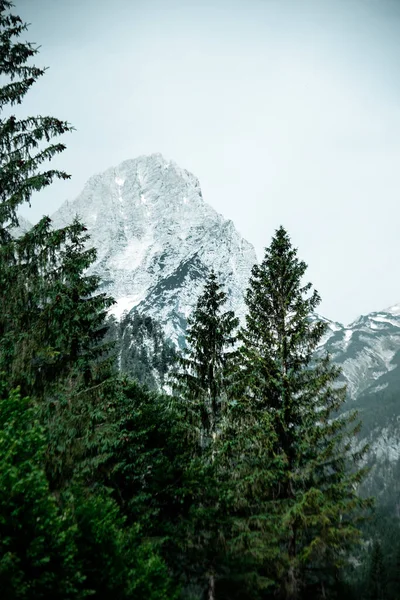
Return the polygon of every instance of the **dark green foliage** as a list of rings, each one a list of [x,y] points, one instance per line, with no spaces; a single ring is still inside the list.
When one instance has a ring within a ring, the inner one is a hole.
[[[52,231],[50,218],[45,217],[22,237],[0,246],[0,287],[2,291],[0,299],[0,368],[7,372],[9,387],[19,385],[22,391],[36,398],[50,397],[68,378],[68,390],[91,385],[99,357],[107,351],[109,347],[101,347],[99,343],[106,332],[105,320],[106,310],[114,301],[102,294],[96,294],[99,282],[97,277],[86,275],[85,271],[95,259],[95,249],[86,250],[84,246],[89,237],[84,234],[85,228],[77,219],[70,225],[60,230]]]
[[[50,218],[44,217],[31,229],[16,239],[11,238],[9,226],[18,224],[17,207],[29,199],[32,193],[51,183],[53,176],[65,177],[63,172],[53,171],[39,172],[40,165],[65,147],[53,144],[32,154],[38,145],[71,128],[56,119],[38,117],[19,122],[13,119],[4,122],[0,134],[0,169],[2,185],[0,224],[0,369],[4,371],[9,390],[19,385],[22,393],[40,402],[41,423],[46,426],[49,443],[47,451],[47,470],[53,488],[61,488],[72,475],[74,467],[93,444],[93,436],[98,435],[103,416],[100,407],[102,386],[112,375],[112,359],[105,361],[103,357],[109,356],[111,349],[100,342],[106,332],[105,317],[112,300],[97,292],[99,282],[97,277],[87,275],[86,271],[96,258],[95,249],[87,249],[86,229],[76,218],[69,226],[53,231]],[[3,104],[19,102],[32,84],[43,72],[24,63],[38,52],[29,44],[11,43],[12,38],[21,34],[26,28],[18,17],[4,15],[10,4],[4,1],[0,7],[2,34],[0,39],[1,71],[21,80],[2,88]]]
[[[138,383],[124,378],[103,386],[102,399],[102,424],[98,429],[99,434],[93,437],[90,445],[91,453],[72,471],[94,489],[107,488],[111,495],[107,502],[114,502],[119,506],[128,538],[134,552],[131,562],[134,598],[162,598],[162,590],[169,589],[167,597],[173,599],[177,592],[162,556],[170,557],[168,551],[164,551],[164,541],[173,530],[181,507],[180,498],[176,491],[180,489],[182,469],[182,431],[176,419],[177,413],[170,405],[170,400],[146,389]]]
[[[29,202],[32,194],[50,184],[54,177],[68,178],[64,172],[55,170],[40,172],[40,166],[66,147],[61,144],[43,145],[54,137],[72,129],[67,123],[50,117],[32,117],[19,121],[12,117],[0,120],[0,352],[0,367],[7,375],[10,389],[19,384],[22,393],[36,398],[43,397],[45,386],[49,397],[60,384],[60,379],[68,379],[75,388],[75,376],[71,377],[72,366],[86,384],[89,380],[88,360],[96,360],[96,344],[105,332],[104,323],[105,310],[113,302],[101,294],[93,298],[99,282],[96,278],[82,275],[95,258],[95,251],[83,249],[88,237],[82,235],[86,228],[76,220],[70,226],[52,232],[50,219],[45,217],[29,231],[14,241],[9,232],[10,227],[18,224],[17,210],[22,203]],[[0,114],[6,105],[20,104],[26,93],[45,70],[30,66],[30,61],[39,51],[29,42],[22,43],[17,40],[27,28],[20,18],[9,13],[12,3],[2,0],[0,4],[0,74],[11,80],[0,89]]]
[[[234,329],[239,325],[232,311],[223,312],[222,308],[228,298],[218,282],[215,272],[211,272],[207,279],[194,311],[188,322],[186,352],[179,360],[180,369],[175,375],[175,390],[185,430],[184,436],[187,452],[187,462],[183,469],[181,490],[182,500],[187,507],[187,512],[182,511],[182,520],[176,535],[181,568],[188,584],[197,585],[199,590],[204,589],[210,598],[214,598],[217,580],[226,570],[225,538],[230,528],[226,501],[227,479],[219,454],[221,436],[229,421],[228,385],[234,354],[232,348],[235,343]]]
[[[173,586],[165,564],[153,544],[143,541],[136,528],[128,528],[118,506],[100,486],[87,493],[80,485],[61,494],[59,504],[50,491],[45,472],[46,436],[38,421],[38,412],[27,399],[22,399],[17,391],[5,396],[5,388],[2,383],[0,405],[0,588],[7,599],[65,598],[72,599],[90,596],[122,600],[131,598],[148,600],[166,597],[174,599],[177,592]]]
[[[109,459],[105,463],[99,475],[102,482],[114,491],[114,496],[127,516],[130,523],[140,522],[153,537],[159,535],[157,520],[159,514],[168,504],[168,491],[172,483],[177,477],[174,465],[180,443],[179,432],[175,433],[175,428],[180,425],[174,423],[175,414],[166,398],[149,391],[138,383],[127,379],[122,379],[118,383],[107,406],[108,420],[112,425],[112,436],[108,442]]]
[[[74,490],[74,495],[70,494],[69,503],[73,506],[77,527],[76,543],[77,549],[77,561],[86,577],[85,586],[93,593],[95,598],[101,598],[113,600],[126,600],[133,598],[147,600],[151,595],[140,594],[140,579],[152,574],[152,567],[143,559],[146,555],[144,548],[140,548],[140,539],[130,528],[126,527],[126,518],[123,517],[117,504],[103,488],[97,488],[94,492],[88,493],[78,489]],[[148,553],[148,561],[159,561],[159,567],[166,580],[160,582],[163,587],[168,583],[168,572],[162,570],[163,565],[155,553]],[[155,586],[157,592],[159,587]]]
[[[50,219],[44,217],[36,226],[20,237],[0,246],[0,284],[2,292],[0,299],[0,367],[5,371],[9,388],[19,386],[22,392],[40,403],[41,420],[48,432],[47,471],[53,489],[61,489],[70,479],[84,458],[91,455],[96,439],[105,435],[106,416],[102,403],[116,374],[113,370],[112,344],[101,343],[107,329],[105,321],[107,308],[114,302],[103,294],[96,294],[99,282],[97,277],[85,274],[95,257],[95,251],[84,249],[88,239],[83,225],[76,220],[70,225],[60,230],[52,231]]]
[[[133,582],[129,592],[129,598],[137,600],[177,600],[181,597],[180,588],[172,579],[168,567],[158,551],[157,545],[151,541],[141,541],[140,545],[136,546],[135,551],[135,560],[133,566]]]
[[[354,451],[352,440],[359,427],[353,424],[356,417],[354,413],[341,418],[335,418],[345,399],[345,388],[335,384],[341,370],[333,365],[328,356],[316,360],[314,353],[326,327],[322,322],[311,323],[310,316],[321,300],[316,291],[307,297],[312,284],[301,285],[307,265],[298,259],[285,230],[281,227],[276,233],[261,265],[254,266],[246,299],[249,310],[241,337],[237,392],[243,411],[253,417],[266,413],[264,436],[272,442],[272,452],[263,469],[273,475],[262,485],[247,512],[246,524],[259,522],[258,529],[264,531],[266,558],[271,556],[271,542],[278,544],[279,554],[266,571],[276,583],[282,598],[308,597],[315,585],[323,595],[330,588],[335,587],[340,568],[346,561],[346,551],[359,537],[356,520],[359,510],[369,504],[357,495],[357,487],[364,477],[364,470],[350,470],[366,450]],[[254,450],[263,442],[255,439]],[[252,474],[253,486],[259,485]]]
[[[31,600],[49,598],[84,598],[84,594],[80,592],[84,578],[76,561],[76,530],[69,506],[61,511],[50,492],[44,469],[46,446],[45,432],[38,422],[38,414],[27,398],[23,399],[16,390],[7,395],[5,384],[1,381],[0,390],[0,587],[3,598]]]
[[[32,193],[40,190],[50,184],[54,178],[70,178],[65,172],[54,169],[39,171],[40,165],[64,150],[65,146],[61,143],[44,146],[44,142],[49,143],[51,139],[73,129],[67,122],[51,117],[28,117],[18,121],[13,114],[8,117],[0,119],[0,234],[4,235],[4,226],[9,225],[18,225],[17,209],[22,204],[30,201]],[[45,70],[30,64],[33,57],[37,55],[38,49],[31,43],[17,41],[27,27],[18,16],[8,13],[14,5],[7,0],[0,0],[0,77],[7,81],[0,89],[0,116],[7,105],[21,104],[24,97],[35,82],[44,74]]]
[[[379,542],[375,540],[372,546],[369,569],[368,584],[368,597],[372,600],[386,600],[387,597],[386,592],[386,576],[384,564],[384,560],[381,546]]]
[[[187,418],[190,425],[191,434],[197,436],[199,446],[203,450],[210,445],[219,433],[227,406],[227,391],[231,365],[233,361],[234,352],[232,348],[236,340],[234,331],[238,324],[238,320],[232,311],[222,312],[222,308],[228,298],[218,282],[216,274],[212,271],[206,281],[203,292],[198,299],[196,307],[188,321],[187,335],[186,339],[187,347],[186,351],[179,361],[180,370],[174,374],[176,392],[180,394],[181,399],[185,406]]]
[[[83,598],[87,596],[147,599],[174,598],[176,594],[166,567],[152,542],[144,542],[137,528],[128,527],[118,505],[96,481],[112,451],[117,428],[111,412],[118,384],[110,346],[101,343],[106,330],[105,317],[112,300],[97,292],[99,280],[85,273],[95,258],[95,251],[87,249],[86,228],[77,220],[61,230],[52,231],[50,218],[45,217],[28,232],[13,240],[11,228],[18,225],[17,209],[37,191],[50,184],[54,177],[69,178],[64,172],[55,170],[40,171],[40,165],[65,148],[62,144],[44,145],[54,137],[72,129],[66,122],[48,117],[30,117],[18,121],[13,115],[0,119],[0,369],[4,370],[4,389],[11,389],[17,385],[32,398],[32,406],[15,393],[0,399],[1,488],[0,493],[0,580],[1,594],[8,598]],[[0,113],[6,105],[20,104],[27,91],[44,70],[29,66],[27,61],[38,52],[30,43],[13,42],[27,28],[18,17],[8,14],[12,3],[0,0],[0,74],[11,79],[0,90]]]
[[[365,542],[355,557],[357,566],[354,570],[348,574],[348,579],[356,593],[356,598],[365,598],[365,600],[382,597],[386,600],[397,600],[400,596],[400,521],[397,515],[392,513],[392,507],[378,503],[372,517],[363,524],[363,535]]]

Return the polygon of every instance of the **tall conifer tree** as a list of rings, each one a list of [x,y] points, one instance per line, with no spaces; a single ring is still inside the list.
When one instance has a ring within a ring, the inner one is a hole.
[[[369,600],[387,600],[387,596],[386,589],[387,585],[385,567],[384,562],[384,558],[380,542],[376,540],[373,543],[370,559],[368,583],[368,590],[367,592]]]
[[[69,175],[62,171],[55,169],[40,170],[40,165],[64,150],[66,145],[59,143],[51,143],[46,147],[40,147],[45,142],[49,143],[52,138],[74,129],[67,122],[51,117],[28,117],[17,120],[14,114],[7,117],[2,116],[5,109],[21,103],[23,99],[34,83],[44,74],[45,70],[30,64],[31,59],[38,53],[38,49],[31,43],[17,40],[28,27],[19,17],[8,12],[13,6],[12,1],[0,0],[0,75],[8,81],[0,89],[0,230],[4,237],[6,226],[17,226],[19,222],[17,212],[20,205],[30,201],[33,192],[38,191],[49,185],[55,178],[70,179]]]
[[[98,404],[100,389],[96,386],[107,377],[107,368],[100,367],[101,357],[109,349],[98,346],[106,330],[104,323],[107,308],[114,302],[103,294],[96,294],[99,280],[84,273],[95,259],[95,250],[85,248],[88,237],[85,233],[86,229],[77,219],[64,229],[52,230],[50,218],[44,217],[30,230],[16,238],[11,235],[12,227],[18,226],[18,208],[31,200],[32,194],[51,184],[54,178],[68,179],[69,175],[57,169],[41,169],[42,165],[64,150],[64,144],[51,142],[53,138],[73,129],[67,122],[51,117],[28,117],[17,119],[15,115],[3,116],[6,111],[10,113],[14,105],[20,105],[32,86],[46,71],[31,64],[38,50],[32,43],[18,41],[27,27],[19,17],[9,12],[13,5],[7,0],[0,0],[0,74],[6,82],[0,89],[0,368],[5,371],[10,389],[18,385],[23,393],[37,401],[46,399],[43,412],[44,423],[57,425],[59,434],[62,421],[59,410],[62,403],[64,416],[73,414],[71,401],[75,409],[76,424],[69,423],[66,437],[71,438],[73,431],[83,440],[82,426],[96,415],[97,426],[99,418]],[[83,396],[83,388],[96,389],[97,397]],[[91,423],[88,432],[98,430],[95,423]],[[61,447],[59,441],[54,440],[54,447]],[[53,466],[58,461],[50,460]]]
[[[175,376],[175,388],[185,403],[189,419],[198,435],[199,445],[202,449],[208,448],[217,435],[226,407],[226,393],[231,364],[234,353],[233,347],[236,340],[234,332],[238,325],[238,320],[232,311],[222,312],[222,308],[227,300],[227,296],[219,283],[215,272],[212,270],[206,281],[203,293],[199,297],[194,311],[188,320],[188,326],[186,339],[187,349],[179,361],[181,369]]]
[[[246,299],[248,310],[245,327],[240,334],[240,346],[237,397],[250,416],[267,415],[265,438],[271,446],[265,468],[270,474],[267,485],[258,490],[260,502],[252,500],[254,508],[247,513],[249,521],[266,523],[259,509],[265,510],[268,524],[265,533],[266,552],[270,552],[271,539],[280,551],[263,571],[275,582],[281,598],[289,599],[310,598],[316,589],[323,595],[338,577],[340,566],[347,560],[346,549],[360,537],[355,520],[359,511],[369,504],[357,495],[357,488],[366,471],[354,468],[365,449],[355,451],[354,436],[359,428],[355,413],[338,416],[346,397],[346,388],[336,383],[341,370],[331,363],[329,356],[317,358],[315,353],[326,328],[325,324],[313,318],[313,313],[321,298],[315,290],[309,295],[311,284],[301,284],[307,265],[298,259],[285,228],[279,227],[261,264],[254,266]]]
[[[238,320],[232,311],[223,311],[223,307],[227,300],[227,296],[218,281],[216,274],[212,271],[206,281],[203,292],[198,299],[196,307],[188,322],[186,354],[180,359],[180,371],[175,376],[175,389],[179,395],[179,402],[183,404],[183,412],[187,425],[189,447],[188,462],[184,478],[187,492],[191,499],[191,505],[183,527],[184,548],[189,567],[189,581],[194,575],[200,585],[206,582],[208,600],[214,600],[216,596],[216,587],[224,559],[223,541],[226,525],[226,517],[221,500],[222,488],[218,478],[219,464],[217,453],[218,440],[228,418],[228,404],[227,387],[234,355],[235,329],[238,325]]]

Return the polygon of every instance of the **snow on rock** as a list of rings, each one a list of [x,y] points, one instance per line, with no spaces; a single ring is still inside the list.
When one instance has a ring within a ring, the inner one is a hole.
[[[400,304],[396,304],[394,305],[393,305],[381,312],[392,314],[390,315],[399,316],[400,316]]]
[[[344,333],[344,343],[345,347],[347,347],[351,339],[353,332],[352,330],[348,329],[346,329]]]
[[[130,296],[126,297],[119,298],[117,303],[112,306],[109,310],[109,314],[113,315],[117,320],[120,320],[124,313],[128,313],[134,307],[143,299],[139,296]]]
[[[18,217],[19,224],[18,227],[13,227],[9,230],[11,235],[16,238],[21,236],[25,233],[31,229],[32,225],[28,220],[19,214]]]
[[[371,441],[369,453],[375,456],[378,461],[383,462],[387,460],[392,463],[397,462],[400,458],[400,437],[392,428],[386,427],[375,433],[375,439]]]
[[[362,392],[375,384],[374,391],[380,384],[378,379],[397,367],[392,361],[395,355],[400,349],[400,311],[397,316],[393,313],[389,313],[385,311],[380,311],[361,316],[347,327],[333,331],[326,338],[320,346],[318,351],[328,351],[332,356],[333,360],[341,366],[344,378],[348,386],[348,394],[353,400]]]
[[[72,202],[65,202],[52,217],[54,226],[59,227],[71,221],[77,212],[92,237],[88,244],[96,247],[98,255],[91,272],[98,274],[102,281],[102,289],[115,298],[118,304],[110,310],[115,315],[121,315],[126,306],[145,312],[162,323],[166,335],[181,344],[188,314],[192,311],[205,279],[211,268],[215,269],[228,294],[227,309],[233,309],[242,319],[245,313],[244,296],[251,270],[257,259],[252,245],[242,238],[231,221],[227,221],[203,200],[198,178],[171,161],[166,161],[160,153],[126,161],[90,178],[79,196]]]

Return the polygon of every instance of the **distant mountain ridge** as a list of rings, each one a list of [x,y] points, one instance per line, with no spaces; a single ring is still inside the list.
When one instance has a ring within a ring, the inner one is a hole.
[[[328,333],[320,349],[330,353],[334,361],[342,367],[347,385],[350,398],[355,399],[362,393],[372,393],[385,388],[391,379],[389,375],[396,367],[396,356],[400,348],[400,305],[395,305],[384,310],[372,312],[366,315],[362,315],[346,327],[338,323],[329,322],[330,326]]]

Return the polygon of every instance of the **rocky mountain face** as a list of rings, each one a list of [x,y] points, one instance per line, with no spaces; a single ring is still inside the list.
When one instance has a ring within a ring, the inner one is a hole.
[[[357,409],[362,422],[361,438],[369,444],[369,451],[366,459],[371,471],[365,486],[365,491],[379,498],[381,503],[387,506],[392,513],[400,513],[400,331],[400,305],[394,305],[383,310],[363,315],[346,327],[328,320],[329,330],[319,349],[319,353],[329,351],[335,363],[342,367],[342,381],[347,384],[348,398],[348,407]]]
[[[133,310],[129,313],[123,315],[119,321],[112,316],[109,320],[109,327],[105,341],[114,341],[118,350],[115,367],[121,372],[127,374],[153,390],[166,389],[166,377],[176,363],[177,355],[175,347],[167,340],[159,323],[150,317]]]
[[[392,372],[396,370],[398,362],[397,354],[400,349],[400,305],[395,305],[387,309],[362,316],[346,327],[338,323],[328,321],[329,331],[320,349],[330,353],[334,361],[342,367],[345,380],[347,384],[349,398],[354,400],[361,395],[377,392],[389,386],[393,379],[400,377]]]
[[[243,292],[247,285],[251,269],[257,260],[253,247],[241,237],[231,221],[225,219],[204,202],[198,179],[174,163],[166,160],[158,153],[123,162],[119,165],[91,178],[75,201],[65,203],[51,217],[55,227],[65,226],[77,213],[85,224],[91,236],[90,243],[97,248],[98,258],[91,271],[101,276],[103,290],[118,300],[114,314],[118,317],[125,311],[135,310],[156,319],[161,325],[166,337],[182,348],[187,317],[191,311],[201,290],[205,277],[213,267],[228,292],[229,302],[227,307],[240,316],[244,314]]]

